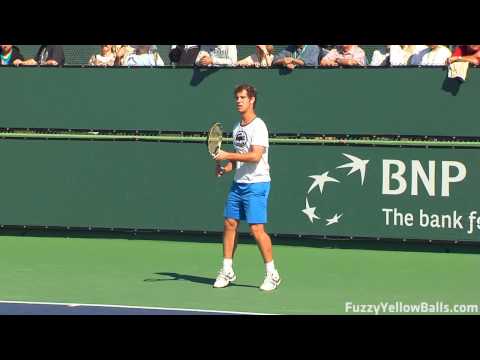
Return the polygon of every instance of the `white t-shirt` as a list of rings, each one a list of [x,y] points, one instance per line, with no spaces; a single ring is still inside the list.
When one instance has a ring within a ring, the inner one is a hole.
[[[413,56],[428,47],[425,45],[410,45],[403,49],[400,45],[390,45],[390,62],[392,66],[402,66],[410,64],[412,55]]]
[[[115,61],[115,54],[113,53],[108,54],[110,55],[104,56],[100,54],[94,55],[90,58],[89,63],[89,65],[95,66],[98,65],[113,66]]]
[[[162,59],[158,53],[150,53],[140,54],[132,53],[127,56],[124,66],[164,66],[164,63]]]
[[[236,66],[237,60],[237,49],[236,45],[201,45],[200,50],[195,61],[196,65],[200,65],[200,59],[206,55],[210,56],[213,62],[213,64],[208,65],[213,67],[222,66]]]
[[[272,63],[274,56],[273,54],[270,54],[260,60],[257,54],[255,53],[240,61],[239,61],[237,65],[242,66],[247,66],[266,67],[270,67]]]
[[[422,50],[416,54],[412,56],[412,60],[411,61],[412,65],[434,66],[435,65],[446,65],[446,61],[451,56],[451,52],[447,47],[441,46],[441,45],[434,49],[428,48]]]
[[[268,130],[263,120],[257,117],[246,126],[242,126],[239,122],[234,129],[233,134],[233,143],[236,152],[241,154],[249,152],[251,146],[254,145],[264,146],[265,150],[262,157],[258,163],[246,162],[241,162],[237,161],[236,166],[236,171],[234,181],[240,183],[246,183],[269,182],[271,181],[269,170],[268,156],[269,140]]]

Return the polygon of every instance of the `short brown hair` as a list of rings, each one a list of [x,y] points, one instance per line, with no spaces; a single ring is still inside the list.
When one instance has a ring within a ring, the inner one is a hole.
[[[250,98],[255,97],[254,108],[255,108],[257,101],[257,90],[252,85],[246,84],[241,84],[236,87],[234,91],[234,95],[244,90],[247,92],[247,96]]]

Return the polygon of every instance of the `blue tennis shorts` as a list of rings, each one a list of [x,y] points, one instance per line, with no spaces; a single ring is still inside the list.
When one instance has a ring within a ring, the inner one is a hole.
[[[225,206],[224,213],[225,218],[228,218],[240,220],[246,220],[248,224],[263,224],[267,223],[267,211],[268,199],[270,188],[270,182],[248,183],[241,183],[233,182],[229,192]]]

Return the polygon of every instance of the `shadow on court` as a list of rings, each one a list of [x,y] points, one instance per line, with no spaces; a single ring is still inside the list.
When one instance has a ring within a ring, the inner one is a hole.
[[[153,278],[143,280],[146,282],[171,281],[176,281],[181,280],[188,281],[207,285],[212,286],[216,279],[212,278],[204,277],[185,274],[181,274],[172,272],[159,272],[154,275],[159,275],[167,278]],[[256,286],[231,283],[230,286],[245,287],[257,288]]]

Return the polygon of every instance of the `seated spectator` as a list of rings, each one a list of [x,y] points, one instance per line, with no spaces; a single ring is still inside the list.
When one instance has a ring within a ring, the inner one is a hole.
[[[135,49],[130,45],[113,45],[112,50],[115,54],[116,58],[115,59],[114,65],[118,66],[123,65],[124,65],[127,57],[131,54],[135,52]]]
[[[273,54],[274,50],[273,45],[256,45],[255,53],[237,62],[237,66],[248,67],[271,67],[274,56]]]
[[[366,58],[364,50],[357,45],[338,45],[322,58],[320,65],[323,66],[366,66]]]
[[[455,48],[451,57],[447,61],[448,64],[451,64],[455,62],[467,62],[474,65],[480,65],[480,45],[460,45]]]
[[[101,45],[100,48],[100,53],[98,54],[93,55],[90,59],[88,64],[92,66],[113,66],[116,58],[115,52],[114,54],[113,49],[113,45]]]
[[[195,62],[196,66],[206,66],[210,67],[212,66],[216,67],[221,66],[236,66],[237,62],[237,49],[236,45],[202,45],[199,52]]]
[[[131,45],[135,50],[135,52],[128,55],[124,62],[124,66],[164,66],[164,63],[158,52],[155,51],[156,47],[153,45]]]
[[[415,56],[422,51],[430,49],[425,45],[386,45],[380,49],[376,49],[373,53],[371,61],[369,66],[405,66],[411,64],[414,56]]]
[[[322,58],[330,52],[336,45],[318,45],[320,52],[318,60],[318,64],[320,64]]]
[[[38,65],[63,66],[65,62],[64,50],[62,45],[41,45],[35,57],[35,58],[26,60],[21,62],[20,65]]]
[[[200,45],[172,45],[171,49],[168,56],[172,65],[173,64],[183,66],[193,66],[200,50]]]
[[[318,60],[320,53],[320,48],[316,45],[289,45],[274,57],[272,64],[286,67],[291,70],[299,66],[318,66]]]
[[[19,48],[17,46],[13,45],[1,45],[1,65],[14,65],[18,66],[23,60],[24,62],[24,57],[20,52]]]
[[[372,58],[369,65],[372,66],[389,66],[390,64],[390,46],[392,45],[386,45],[382,48],[374,50],[372,57]]]
[[[415,55],[424,50],[428,48],[426,45],[390,45],[390,65],[395,66],[403,66],[410,65],[412,60]]]
[[[411,65],[431,66],[440,65],[446,65],[447,59],[451,56],[451,52],[446,46],[442,45],[427,45],[428,47],[420,51],[412,56],[411,61]]]
[[[323,50],[329,51],[333,49],[333,47],[334,49],[336,45],[318,45],[320,49],[325,49]]]

